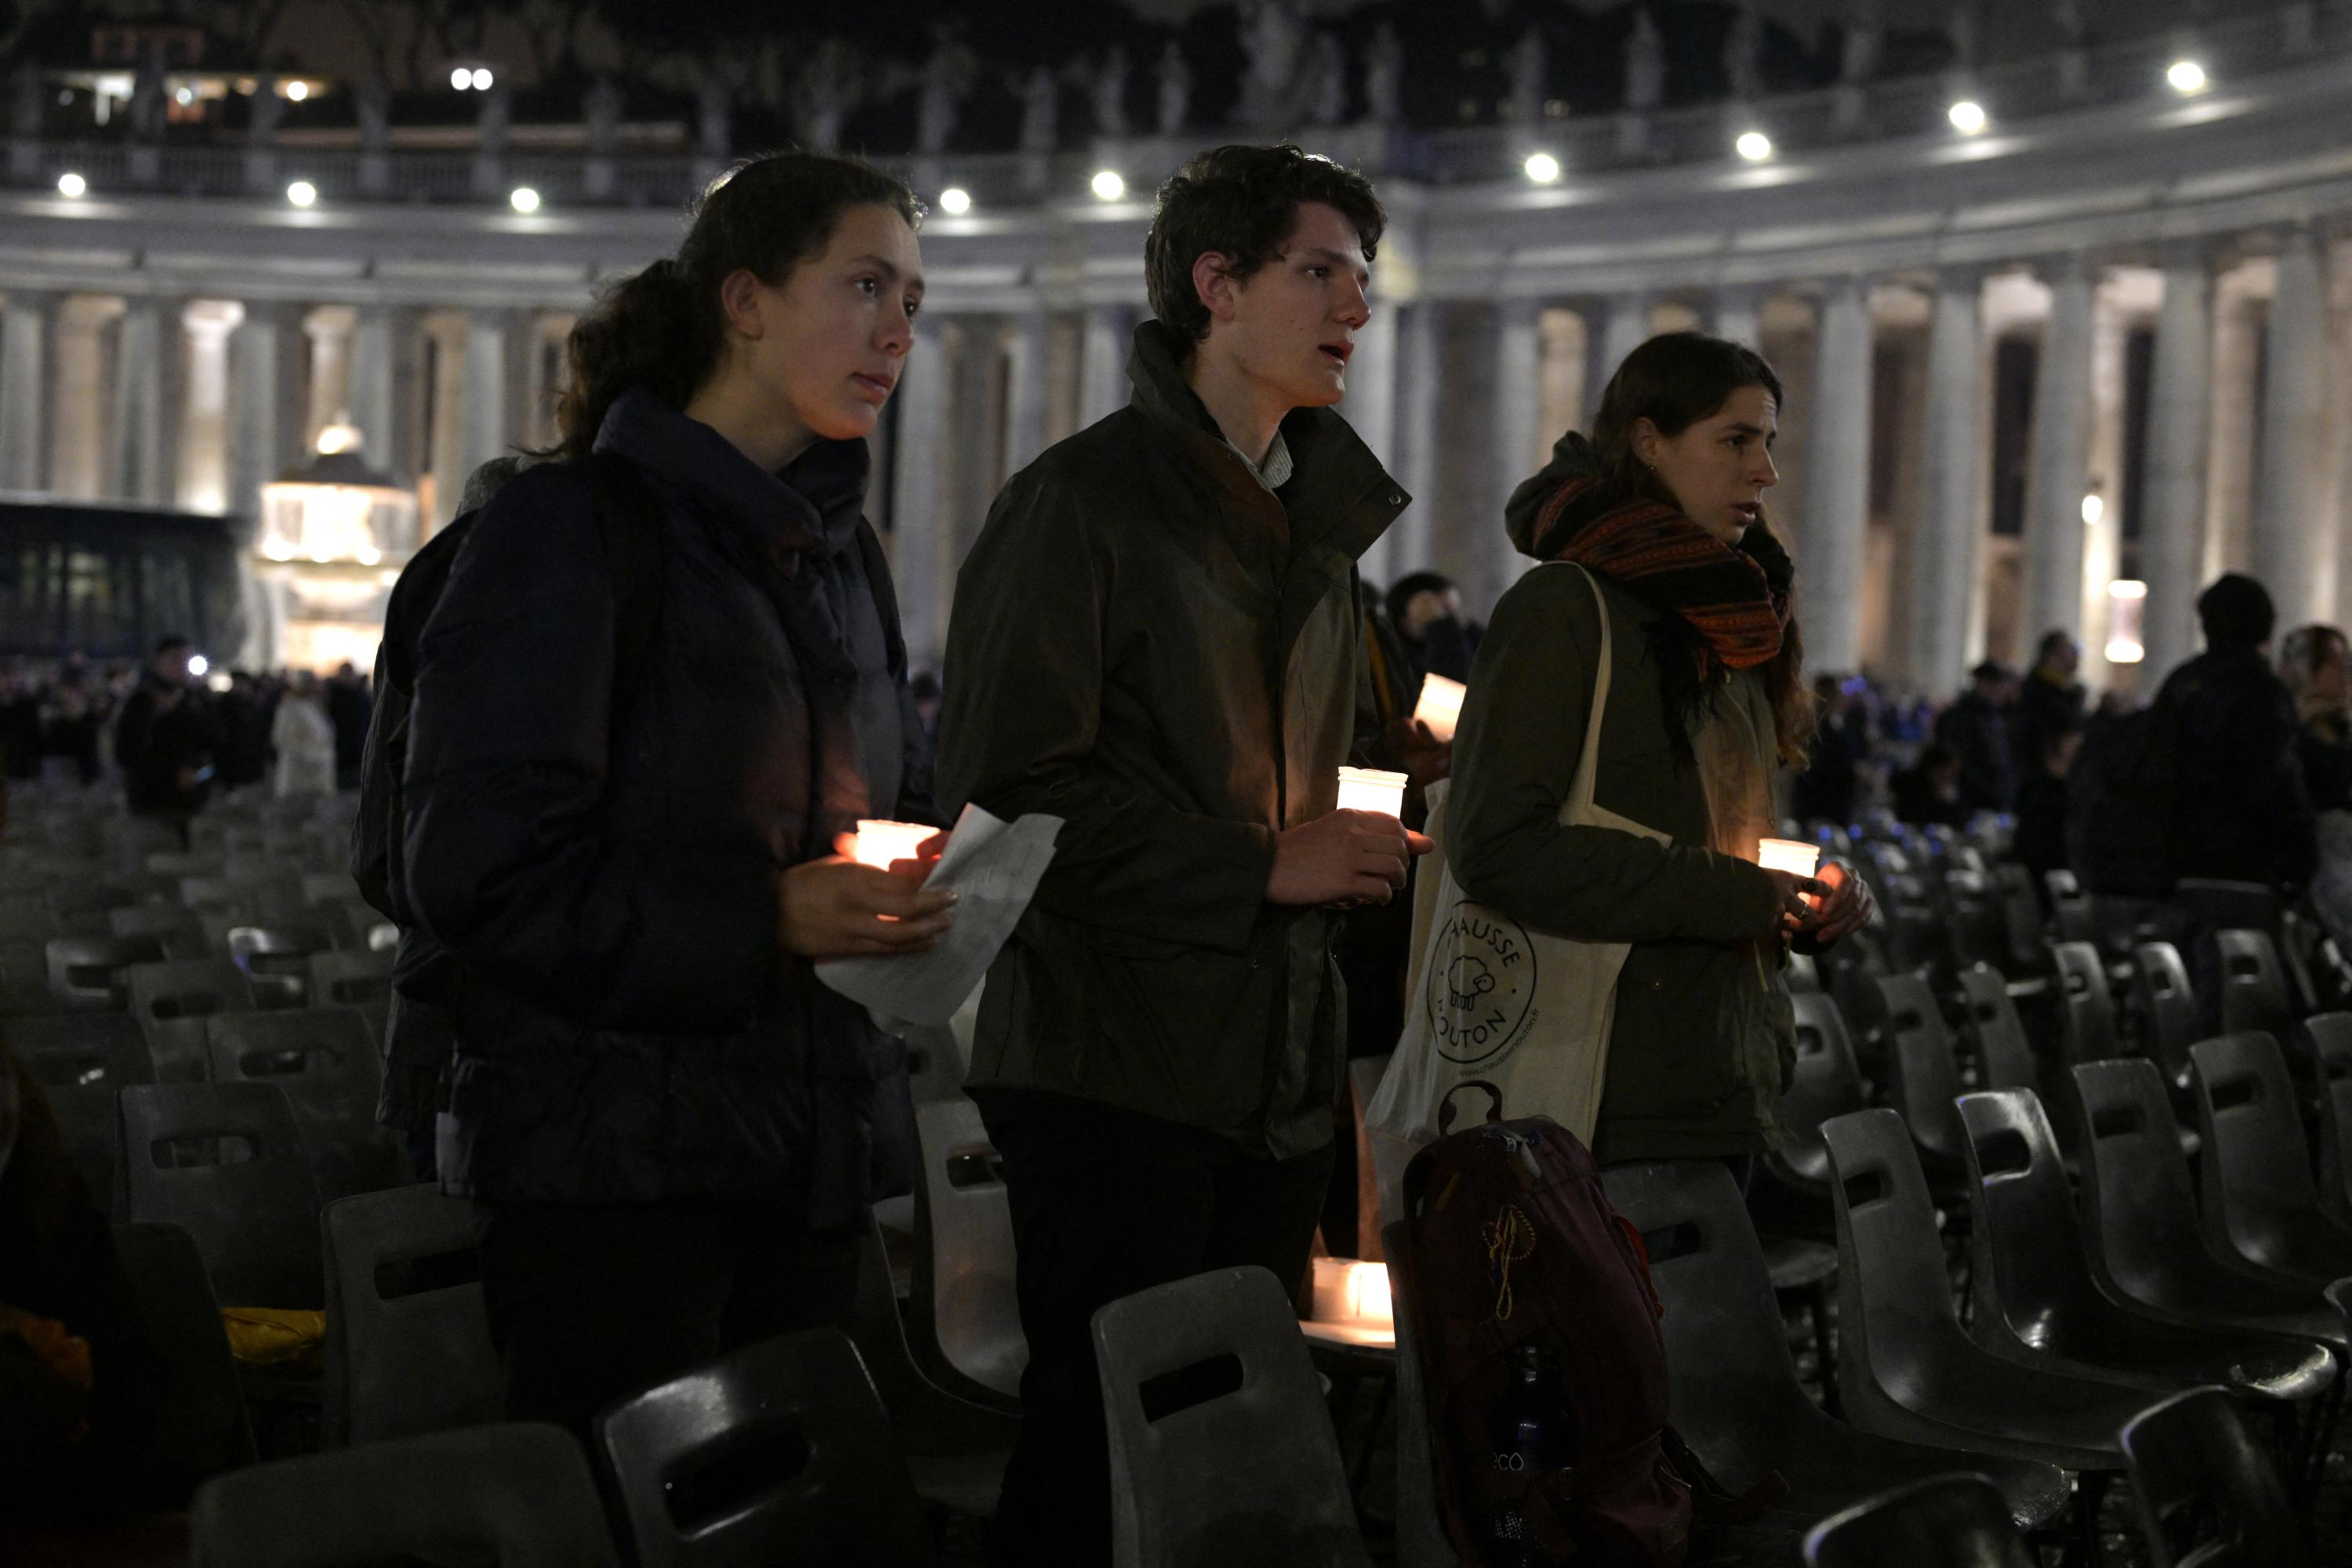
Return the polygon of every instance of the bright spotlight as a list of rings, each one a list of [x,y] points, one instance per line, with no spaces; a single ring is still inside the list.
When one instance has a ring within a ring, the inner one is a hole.
[[[961,216],[969,212],[972,204],[970,193],[960,187],[950,187],[940,193],[939,202],[941,210],[950,216]]]
[[[61,195],[69,198],[79,198],[85,195],[88,187],[85,178],[78,173],[68,171],[60,174],[57,181],[57,189]]]
[[[1090,183],[1091,191],[1097,199],[1106,202],[1117,201],[1124,195],[1127,184],[1121,174],[1115,171],[1107,169],[1095,173]]]
[[[1962,100],[1952,104],[1948,111],[1950,123],[1962,134],[1974,135],[1983,131],[1988,123],[1988,116],[1981,105],[1971,100]]]
[[[200,655],[191,655],[187,662],[188,672],[193,677],[200,679],[205,676],[211,667],[206,657]]]
[[[309,94],[308,83],[299,80],[289,82],[285,89],[285,95],[290,101],[300,102],[306,100]]]
[[[451,71],[449,79],[452,89],[458,91],[469,90],[473,84],[473,74],[469,68],[458,67]]]
[[[510,195],[509,200],[512,209],[519,214],[530,215],[537,212],[541,205],[541,197],[534,188],[525,186],[515,188]]]
[[[477,90],[489,90],[495,83],[492,72],[488,68],[478,68],[471,71],[471,85]]]
[[[1764,132],[1751,130],[1739,135],[1735,143],[1735,149],[1740,157],[1750,162],[1760,162],[1769,158],[1773,152],[1772,142]]]
[[[1561,175],[1561,165],[1556,157],[1547,153],[1538,152],[1531,154],[1525,161],[1523,168],[1528,178],[1536,184],[1549,184],[1556,182]]]
[[[176,89],[174,96],[177,102],[184,106],[191,104],[194,101],[195,94],[192,89],[184,87]]]
[[[309,208],[316,203],[318,194],[315,184],[306,180],[297,180],[287,186],[286,195],[289,203],[299,208]]]
[[[2167,80],[2175,90],[2184,95],[2192,95],[2202,91],[2209,86],[2209,78],[2203,67],[2197,61],[2183,58],[2173,63],[2167,71]]]

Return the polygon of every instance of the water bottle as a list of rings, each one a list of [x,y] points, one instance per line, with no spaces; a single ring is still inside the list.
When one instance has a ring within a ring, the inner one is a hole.
[[[1530,1475],[1560,1468],[1560,1413],[1548,1359],[1539,1345],[1526,1342],[1511,1351],[1513,1376],[1497,1405],[1493,1464],[1497,1470],[1514,1475]],[[1497,1501],[1491,1524],[1489,1561],[1498,1568],[1544,1568],[1548,1559],[1530,1534],[1524,1514],[1515,1500]]]

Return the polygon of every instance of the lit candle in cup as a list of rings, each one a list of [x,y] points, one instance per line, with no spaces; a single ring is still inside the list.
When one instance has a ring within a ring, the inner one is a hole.
[[[1817,868],[1821,851],[1817,844],[1802,841],[1775,838],[1759,839],[1759,864],[1764,868],[1786,871],[1808,879],[1813,877]]]
[[[1401,819],[1404,791],[1409,781],[1404,773],[1342,767],[1339,769],[1338,809],[1367,811]]]
[[[1314,1260],[1313,1313],[1316,1322],[1372,1330],[1393,1331],[1393,1319],[1390,1280],[1386,1264],[1320,1257]]]
[[[1434,674],[1425,676],[1413,716],[1415,720],[1425,725],[1438,740],[1451,742],[1454,734],[1466,688],[1460,682]]]
[[[891,821],[859,819],[851,856],[857,863],[887,869],[892,863],[917,858],[918,847],[940,830],[926,826]]]

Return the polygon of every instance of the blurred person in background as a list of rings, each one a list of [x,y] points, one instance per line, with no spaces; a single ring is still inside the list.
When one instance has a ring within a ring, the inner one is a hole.
[[[270,742],[276,754],[271,782],[273,794],[280,798],[297,795],[333,795],[337,787],[336,731],[326,710],[320,679],[311,670],[290,671],[271,724]]]
[[[1970,685],[1937,719],[1935,728],[1936,740],[1953,755],[1958,763],[1960,804],[1967,812],[2006,812],[2013,809],[2019,783],[2012,730],[2012,714],[2019,686],[2013,672],[1998,661],[1987,660],[1970,671]]]

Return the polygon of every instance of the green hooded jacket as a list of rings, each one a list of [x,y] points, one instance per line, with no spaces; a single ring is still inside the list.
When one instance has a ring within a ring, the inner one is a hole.
[[[1265,902],[1276,836],[1335,808],[1338,769],[1357,752],[1361,664],[1357,559],[1404,507],[1406,497],[1337,412],[1296,410],[1281,425],[1294,468],[1279,492],[1269,491],[1225,441],[1183,378],[1174,335],[1150,320],[1135,331],[1129,405],[1052,447],[1006,484],[960,573],[945,661],[938,790],[951,812],[970,801],[1004,818],[1042,812],[1066,818],[1052,868],[987,978],[967,1086],[1040,1089],[1103,1102],[1215,1132],[1279,1158],[1327,1143],[1343,1041],[1345,996],[1331,953],[1339,916]]]
[[[1549,565],[1527,573],[1499,601],[1479,648],[1457,731],[1444,833],[1450,868],[1466,895],[1538,930],[1567,937],[1632,944],[1618,984],[1606,1078],[1592,1147],[1601,1162],[1750,1154],[1780,1142],[1780,1093],[1795,1057],[1774,886],[1755,862],[1758,839],[1777,834],[1769,786],[1779,762],[1771,710],[1759,669],[1719,674],[1685,749],[1671,736],[1647,626],[1666,613],[1630,588],[1578,567]],[[1590,583],[1598,583],[1610,618],[1612,668],[1594,788],[1598,805],[1668,835],[1665,844],[1620,830],[1558,823],[1584,745],[1599,655],[1599,615]],[[1512,541],[1526,551],[1537,514],[1584,449],[1564,442],[1550,468],[1519,487],[1507,511]]]

